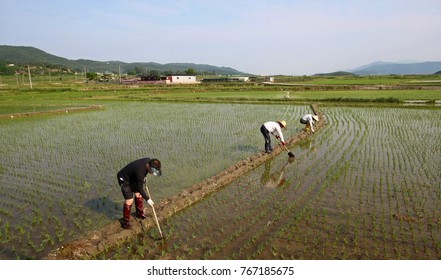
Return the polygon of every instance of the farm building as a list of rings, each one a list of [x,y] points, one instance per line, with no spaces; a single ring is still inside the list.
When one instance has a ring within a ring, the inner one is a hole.
[[[249,77],[217,77],[215,78],[205,78],[201,81],[204,82],[247,82],[250,80]]]
[[[137,78],[133,79],[129,79],[121,81],[122,84],[193,84],[197,83],[196,78],[196,76],[192,75],[188,75],[172,74],[174,75],[160,76],[162,77],[150,76],[141,76]]]
[[[196,76],[192,75],[167,75],[169,76],[161,77],[161,80],[165,80],[165,83],[168,84],[192,84],[197,83],[196,80]]]
[[[256,76],[254,77],[250,77],[250,81],[254,82],[267,83],[273,83],[274,81],[274,77],[270,76]]]

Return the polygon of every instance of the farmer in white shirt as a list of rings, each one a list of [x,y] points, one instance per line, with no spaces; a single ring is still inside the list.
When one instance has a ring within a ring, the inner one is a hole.
[[[272,151],[270,134],[274,135],[277,139],[279,139],[282,145],[285,146],[284,138],[281,129],[282,128],[286,129],[286,121],[270,121],[263,124],[260,129],[261,133],[262,133],[265,140],[265,152],[267,153],[271,153]]]
[[[313,126],[316,121],[317,123],[319,119],[317,115],[307,114],[300,118],[300,123],[305,124],[305,131],[308,131],[309,129],[309,127],[314,134],[315,131]]]

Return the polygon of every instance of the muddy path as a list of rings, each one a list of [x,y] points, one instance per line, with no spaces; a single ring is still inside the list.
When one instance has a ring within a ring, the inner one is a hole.
[[[287,152],[280,144],[274,148],[273,154],[260,153],[249,157],[243,160],[238,162],[217,174],[182,191],[172,196],[155,203],[155,208],[160,224],[161,221],[186,208],[196,203],[203,198],[212,193],[218,191],[222,188],[248,172],[263,164],[271,157],[284,153],[288,156]],[[121,228],[121,220],[116,221],[102,228],[95,230],[64,245],[43,258],[51,260],[62,259],[88,259],[113,247],[134,238],[144,231],[156,226],[151,208],[145,208],[148,218],[142,221],[135,218],[132,213],[132,230],[125,230]],[[312,132],[303,130],[292,137],[286,140],[287,147],[291,146],[310,136]],[[320,129],[325,125],[325,121],[317,105],[313,104],[311,107],[315,114],[319,115],[319,121],[316,126],[316,130]]]
[[[0,119],[10,119],[26,117],[37,116],[47,115],[60,114],[65,114],[79,112],[97,110],[103,110],[105,109],[104,105],[90,105],[92,106],[76,107],[67,107],[62,109],[50,110],[42,111],[30,112],[22,113],[2,114],[0,115]]]

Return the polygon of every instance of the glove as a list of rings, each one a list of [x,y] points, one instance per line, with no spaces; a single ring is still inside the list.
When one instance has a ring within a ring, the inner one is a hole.
[[[155,205],[154,204],[154,202],[150,199],[146,202],[151,206]]]
[[[286,145],[285,142],[281,142],[281,143],[284,147]]]

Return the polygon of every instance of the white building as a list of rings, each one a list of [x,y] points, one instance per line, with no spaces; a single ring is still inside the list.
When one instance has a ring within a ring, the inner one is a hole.
[[[196,80],[196,76],[188,75],[168,75],[170,76],[166,76],[165,79],[166,84],[192,84],[197,83]]]

